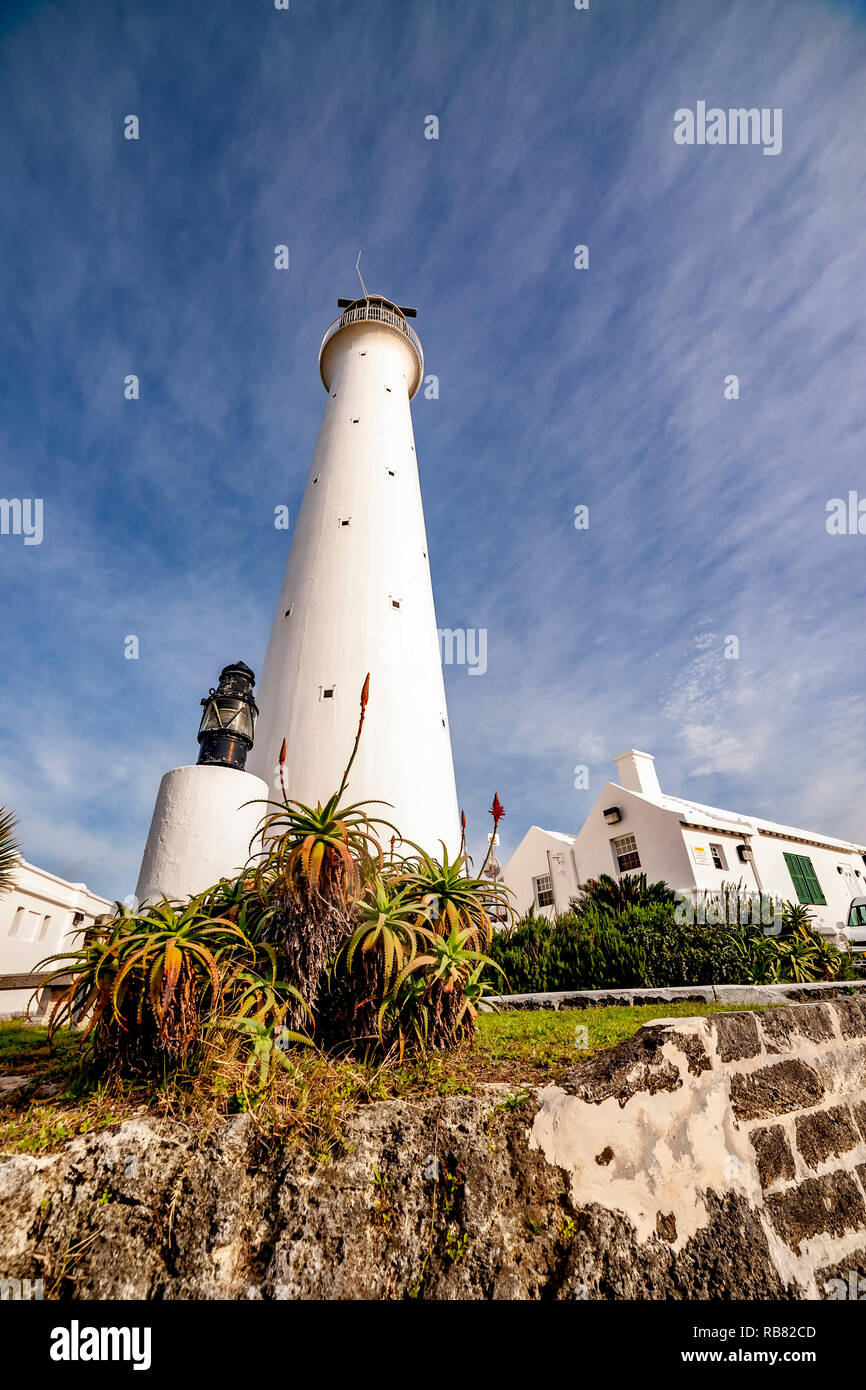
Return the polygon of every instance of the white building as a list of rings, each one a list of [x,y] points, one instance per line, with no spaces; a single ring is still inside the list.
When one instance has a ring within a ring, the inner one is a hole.
[[[649,881],[662,880],[678,891],[719,890],[723,883],[742,882],[746,891],[809,904],[819,930],[833,935],[846,923],[852,899],[866,896],[866,847],[821,834],[697,803],[662,792],[651,755],[632,749],[615,758],[620,783],[607,782],[580,831],[573,836],[531,827],[503,869],[503,880],[515,895],[515,907],[521,915],[532,906],[548,915],[566,911],[581,882],[605,873],[615,876],[644,872]]]
[[[39,961],[49,955],[78,948],[81,942],[80,931],[97,917],[113,910],[113,904],[89,891],[84,883],[70,883],[21,859],[15,868],[13,887],[0,897],[0,978],[30,974]],[[0,990],[0,1017],[20,1016],[26,1012],[32,989],[4,989]]]
[[[257,694],[260,716],[248,767],[274,790],[281,743],[287,740],[287,784],[290,797],[315,805],[338,789],[357,729],[361,690],[368,671],[371,683],[364,733],[348,786],[349,801],[380,800],[391,804],[377,810],[407,838],[436,853],[441,838],[453,852],[459,843],[457,797],[410,403],[424,379],[421,343],[406,319],[416,312],[366,293],[359,300],[339,302],[343,312],[326,332],[319,354],[320,375],[328,397],[295,530]]]

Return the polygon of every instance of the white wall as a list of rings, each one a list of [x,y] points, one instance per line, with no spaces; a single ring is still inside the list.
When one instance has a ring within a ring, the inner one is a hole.
[[[418,362],[403,334],[363,321],[340,329],[326,346],[329,395],[295,531],[256,698],[261,712],[248,768],[274,788],[280,744],[286,737],[288,786],[291,797],[314,804],[336,791],[353,745],[363,679],[370,672],[371,688],[365,730],[349,786],[350,801],[380,799],[392,804],[377,811],[397,825],[402,834],[435,853],[442,838],[453,852],[459,843],[457,799],[409,393],[417,384]],[[323,688],[332,686],[334,698],[322,699]]]
[[[0,975],[31,973],[39,961],[51,954],[75,948],[81,942],[76,933],[100,915],[112,911],[113,903],[90,892],[83,883],[70,883],[21,859],[15,871],[15,880],[12,889],[0,898]],[[26,1010],[32,991],[5,991],[0,991],[0,1016],[18,1016]],[[78,913],[82,919],[76,924],[74,920]]]
[[[605,785],[578,836],[575,851],[581,880],[596,877],[603,872],[618,877],[618,869],[612,846],[613,840],[629,835],[635,835],[641,866],[633,872],[645,872],[649,881],[663,880],[675,887],[690,886],[693,881],[686,851],[681,837],[676,831],[676,821],[661,807],[640,794],[610,782]],[[612,826],[605,822],[603,810],[615,806],[619,808],[622,819]]]
[[[789,869],[783,857],[786,852],[809,857],[827,903],[826,907],[818,905],[809,907],[817,924],[826,933],[836,932],[846,922],[851,899],[856,896],[866,896],[866,867],[861,856],[855,852],[783,840],[759,834],[752,840],[756,866],[766,891],[779,894],[784,900],[798,901]]]
[[[541,827],[532,826],[503,868],[503,882],[514,893],[512,904],[519,915],[523,915],[534,903],[533,878],[550,873],[549,863],[552,869],[557,912],[568,911],[569,900],[577,891],[571,851],[574,843],[574,838],[545,831]],[[554,907],[536,908],[537,914],[553,917]]]
[[[162,897],[179,902],[207,889],[222,878],[235,876],[248,863],[257,829],[270,808],[265,805],[269,795],[267,784],[250,773],[219,765],[190,765],[166,772],[161,781],[136,888],[136,897],[141,904],[160,902]]]
[[[753,862],[740,860],[737,845],[752,845],[753,837],[749,826],[741,833],[729,833],[720,829],[698,830],[682,825],[679,813],[671,812],[672,824],[677,826],[681,835],[692,874],[692,881],[674,885],[684,891],[692,887],[698,890],[717,892],[725,885],[740,884],[745,893],[754,894],[764,893],[773,896],[772,890],[764,886]],[[718,870],[712,862],[711,845],[720,846],[726,867]],[[709,857],[710,863],[701,862],[704,856]]]

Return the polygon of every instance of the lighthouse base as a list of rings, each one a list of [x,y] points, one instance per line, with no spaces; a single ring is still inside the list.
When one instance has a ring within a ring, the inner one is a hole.
[[[140,904],[158,902],[164,897],[174,901],[188,898],[226,877],[236,876],[249,860],[251,843],[266,809],[261,803],[270,795],[267,783],[251,774],[222,766],[196,765],[174,769],[163,775],[144,852],[135,896]]]

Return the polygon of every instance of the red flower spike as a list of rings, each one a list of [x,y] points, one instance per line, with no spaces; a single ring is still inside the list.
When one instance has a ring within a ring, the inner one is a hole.
[[[279,775],[280,785],[284,799],[287,801],[288,797],[285,778],[285,767],[287,751],[287,743],[284,737],[281,748],[279,762]]]
[[[361,706],[362,710],[366,708],[369,698],[370,675],[368,672],[363,686],[361,696]]]
[[[490,813],[493,818],[494,824],[494,831],[498,824],[505,816],[505,810],[500,801],[497,794],[494,794],[493,803],[490,809]]]

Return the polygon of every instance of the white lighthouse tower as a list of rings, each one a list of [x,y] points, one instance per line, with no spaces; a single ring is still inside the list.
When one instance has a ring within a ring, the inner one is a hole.
[[[364,735],[350,778],[348,799],[387,801],[377,812],[396,825],[404,837],[437,854],[442,839],[453,854],[459,842],[458,813],[451,746],[410,403],[423,381],[423,355],[419,339],[407,321],[415,312],[365,291],[361,299],[337,301],[342,313],[325,334],[319,354],[320,373],[328,398],[293,539],[258,690],[260,717],[249,769],[274,787],[281,743],[287,739],[287,783],[290,797],[313,804],[337,790],[357,727],[361,689],[367,672],[372,676]]]

